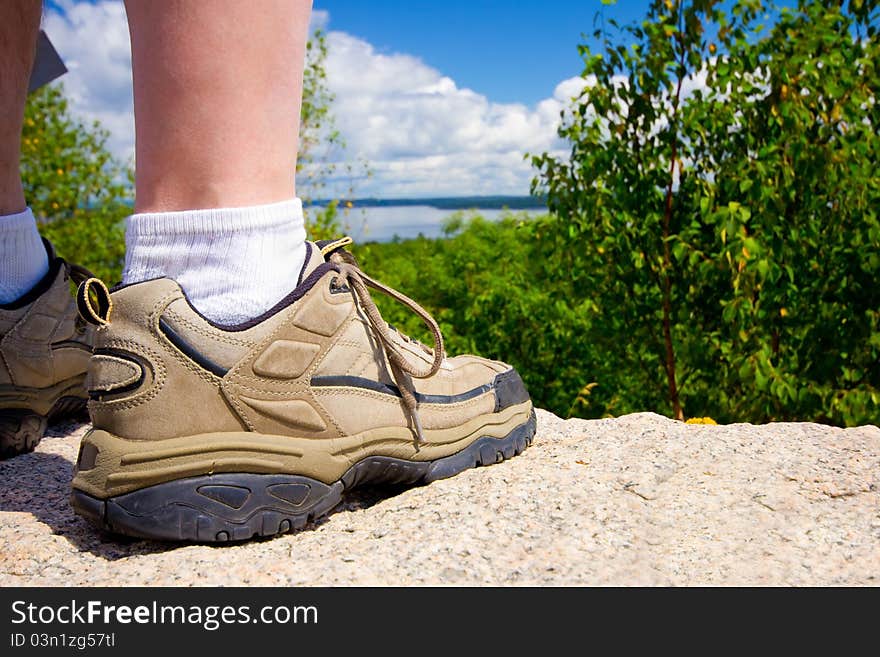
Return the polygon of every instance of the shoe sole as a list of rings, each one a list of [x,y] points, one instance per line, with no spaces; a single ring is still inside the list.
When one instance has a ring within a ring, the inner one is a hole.
[[[44,435],[48,424],[64,417],[76,415],[85,411],[87,400],[81,397],[65,396],[57,400],[46,415],[39,414],[30,409],[0,409],[0,461],[33,451]]]
[[[533,442],[537,420],[533,411],[527,422],[517,426],[504,438],[482,437],[450,456],[423,462],[380,456],[370,456],[351,466],[340,479],[329,485],[302,475],[233,473],[198,476],[169,481],[103,500],[76,489],[71,492],[71,503],[76,513],[102,529],[136,538],[213,543],[247,540],[256,537],[267,537],[301,528],[328,514],[340,504],[346,492],[365,484],[426,484],[456,475],[467,469],[494,464],[519,454]]]

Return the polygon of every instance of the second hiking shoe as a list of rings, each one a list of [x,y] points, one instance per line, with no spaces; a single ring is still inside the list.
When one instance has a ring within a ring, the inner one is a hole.
[[[473,356],[446,357],[437,323],[414,302],[365,275],[345,248],[349,239],[310,244],[298,287],[266,314],[239,326],[217,326],[199,315],[173,280],[159,279],[123,287],[109,294],[98,280],[84,282],[78,297],[83,315],[99,326],[87,381],[94,429],[83,438],[70,497],[75,511],[103,528],[136,537],[209,542],[242,540],[296,529],[334,509],[345,491],[363,483],[423,484],[517,455],[532,442],[536,426],[532,403],[519,375],[510,365]],[[433,335],[433,348],[398,333],[382,320],[368,290],[389,294],[421,316]]]
[[[30,291],[14,302],[0,306],[0,459],[32,451],[43,436],[48,423],[62,417],[82,413],[86,403],[86,394],[83,385],[89,360],[94,329],[78,319],[69,281],[80,282],[92,275],[87,270],[57,257],[51,245],[45,241],[49,264],[49,271]]]

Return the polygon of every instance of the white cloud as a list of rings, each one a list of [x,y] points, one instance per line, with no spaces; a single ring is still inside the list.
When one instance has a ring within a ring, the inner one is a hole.
[[[62,80],[74,111],[87,120],[99,120],[111,134],[109,145],[113,152],[124,159],[134,158],[134,132],[130,45],[123,3],[106,1],[95,4],[79,3],[68,0],[61,4],[65,12],[48,11],[42,24],[70,71]]]
[[[321,30],[325,30],[329,22],[329,14],[327,10],[313,9],[310,16],[309,27],[310,31]]]
[[[385,197],[490,194],[526,194],[533,171],[523,155],[561,148],[556,133],[560,112],[585,84],[579,77],[559,82],[552,96],[532,106],[512,103],[496,103],[472,90],[458,87],[454,81],[410,54],[380,54],[367,42],[343,32],[331,31],[328,35],[328,84],[337,97],[333,110],[349,149],[341,155],[351,161],[367,160],[374,176],[356,184],[355,194]],[[121,158],[133,157],[134,133],[128,32],[122,2],[101,1],[95,4],[63,0],[63,12],[49,11],[43,24],[71,72],[63,78],[73,109],[85,118],[100,120],[112,134],[110,146]],[[328,26],[328,12],[314,11],[311,23],[313,28]],[[348,181],[341,181],[335,191],[342,193],[348,190]]]
[[[495,103],[470,89],[459,88],[453,80],[408,54],[379,54],[368,42],[342,32],[331,31],[328,35],[329,52],[327,66],[329,86],[338,99],[334,108],[338,126],[348,145],[347,157],[367,160],[375,176],[355,189],[357,194],[389,197],[527,193],[532,170],[523,156],[526,152],[537,153],[558,148],[556,133],[561,108],[584,84],[578,77],[558,84],[553,96],[532,107],[513,103]]]

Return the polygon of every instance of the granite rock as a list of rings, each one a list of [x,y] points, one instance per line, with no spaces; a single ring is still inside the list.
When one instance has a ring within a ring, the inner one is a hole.
[[[0,585],[70,586],[109,585],[701,585],[875,585],[880,583],[880,429],[873,426],[844,429],[805,423],[688,425],[648,412],[611,419],[564,421],[540,409],[535,444],[520,457],[425,486],[405,489],[369,489],[352,494],[338,510],[312,527],[276,538],[228,546],[178,545],[116,538],[95,529],[74,514],[67,502],[73,462],[87,424],[54,425],[35,452],[0,463]]]

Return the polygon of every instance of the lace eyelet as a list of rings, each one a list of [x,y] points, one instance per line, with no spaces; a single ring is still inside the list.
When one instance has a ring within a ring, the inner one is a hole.
[[[340,285],[338,283],[338,277],[333,277],[330,281],[329,286],[329,290],[331,294],[339,294],[350,293],[350,289],[348,285],[344,284]]]

